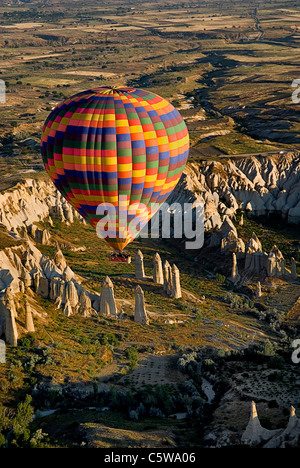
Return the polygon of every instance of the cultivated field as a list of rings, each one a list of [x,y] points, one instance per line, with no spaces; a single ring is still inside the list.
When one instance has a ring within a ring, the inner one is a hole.
[[[246,284],[237,289],[222,275],[231,268],[232,259],[213,251],[211,259],[199,258],[180,250],[174,242],[138,239],[127,249],[134,259],[137,249],[143,250],[147,279],[136,280],[134,265],[109,263],[110,249],[91,228],[78,222],[67,226],[53,216],[53,223],[41,222],[37,226],[51,232],[52,245],[38,245],[41,251],[52,259],[55,249],[54,241],[63,244],[66,240],[72,248],[63,252],[69,265],[90,291],[99,293],[106,274],[112,279],[119,312],[125,313],[122,320],[96,315],[86,318],[79,315],[67,317],[49,301],[29,292],[29,299],[36,313],[36,334],[20,336],[21,346],[8,349],[7,364],[0,366],[0,417],[2,404],[13,410],[27,393],[35,395],[35,408],[52,410],[56,413],[34,421],[31,429],[43,429],[49,436],[44,445],[52,447],[80,447],[90,444],[97,447],[142,446],[203,446],[205,430],[224,430],[233,432],[237,446],[249,417],[249,401],[253,398],[260,400],[260,408],[272,429],[287,423],[286,405],[293,404],[299,408],[299,372],[290,363],[288,338],[270,322],[276,318],[281,326],[287,316],[291,321],[299,318],[299,284],[271,278],[262,283],[262,297],[255,298],[255,284]],[[300,149],[299,105],[292,102],[292,81],[299,78],[300,6],[293,0],[248,0],[164,1],[152,2],[128,1],[64,0],[15,2],[0,0],[0,78],[6,83],[6,104],[0,104],[0,189],[3,193],[28,176],[39,180],[47,177],[41,160],[39,144],[43,124],[50,111],[65,98],[83,90],[103,86],[128,86],[147,89],[171,101],[186,120],[191,139],[190,162],[211,159],[221,161],[229,155],[272,153]],[[238,236],[246,242],[254,230],[268,253],[275,243],[289,263],[292,256],[300,267],[299,228],[245,218],[244,224],[237,226]],[[158,251],[163,259],[179,266],[183,299],[168,298],[162,286],[152,283],[153,255]],[[138,284],[143,287],[150,324],[146,326],[134,322],[134,290]],[[202,386],[201,375],[210,380],[217,398],[211,407]],[[0,249],[20,244],[0,225]],[[193,366],[182,369],[178,364],[181,356],[193,357]],[[18,314],[19,329],[26,319],[22,308]],[[175,411],[188,419],[176,420]],[[288,363],[282,371],[282,354]],[[298,329],[290,328],[289,332],[293,337]],[[272,349],[263,349],[270,339]]]
[[[160,4],[131,2],[126,8],[120,1],[110,2],[110,6],[91,2],[83,7],[79,2],[61,2],[56,8],[33,1],[28,6],[16,7],[5,2],[0,5],[0,24],[1,42],[0,70],[7,86],[7,106],[1,106],[0,134],[6,134],[10,129],[15,133],[40,133],[43,122],[52,107],[63,98],[81,90],[102,85],[133,85],[150,89],[173,101],[187,120],[194,147],[192,154],[199,157],[215,153],[238,154],[298,147],[300,126],[291,97],[293,90],[292,81],[298,78],[299,54],[300,9],[290,1],[261,2],[258,9],[256,2],[222,2],[222,10],[218,2],[212,1],[179,4],[171,1]]]

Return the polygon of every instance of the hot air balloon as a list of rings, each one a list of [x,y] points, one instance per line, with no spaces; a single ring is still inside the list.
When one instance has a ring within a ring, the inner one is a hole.
[[[41,142],[41,151],[45,167],[57,189],[81,216],[95,228],[115,251],[112,258],[126,260],[126,256],[118,255],[130,243],[159,207],[164,203],[179,181],[187,161],[189,149],[189,137],[186,125],[178,111],[164,99],[148,91],[124,87],[102,87],[82,92],[69,98],[60,104],[50,113],[43,127]],[[115,229],[103,222],[108,216],[115,221]]]

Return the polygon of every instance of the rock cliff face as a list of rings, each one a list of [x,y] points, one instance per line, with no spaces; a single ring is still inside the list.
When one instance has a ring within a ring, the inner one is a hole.
[[[55,253],[54,257],[57,261],[58,253],[60,258],[60,264],[58,265],[50,258],[42,254],[32,241],[28,239],[24,244],[19,246],[5,249],[0,252],[0,298],[9,289],[15,294],[23,292],[28,288],[32,288],[36,293],[44,298],[48,298],[60,308],[64,309],[66,304],[70,305],[73,313],[79,313],[79,311],[84,315],[90,312],[91,306],[95,305],[96,311],[100,296],[84,290],[80,283],[80,280],[66,264],[63,254],[59,251]],[[87,310],[83,310],[83,304],[87,304]]]
[[[149,324],[149,320],[145,306],[144,293],[141,287],[138,285],[135,290],[135,308],[134,321],[138,322],[144,325],[148,325]]]
[[[260,157],[256,156],[245,158],[229,158],[221,162],[213,161],[201,161],[197,163],[192,163],[187,166],[180,181],[168,200],[168,204],[177,203],[192,203],[196,205],[198,201],[204,204],[205,220],[205,230],[220,228],[225,216],[232,219],[240,207],[249,215],[267,215],[273,213],[279,214],[290,223],[300,223],[300,155],[296,153],[286,153],[282,155]],[[55,214],[62,221],[72,223],[75,217],[80,217],[63,198],[50,181],[27,179],[25,182],[0,195],[0,222],[10,231],[17,232],[25,226],[28,230],[36,222],[47,219],[51,223],[51,215]],[[48,242],[47,234],[33,232],[37,242]]]
[[[39,249],[39,244],[47,245],[53,243],[50,234],[47,230],[38,228],[35,223],[47,220],[52,224],[51,214],[57,216],[60,221],[70,224],[76,217],[80,218],[55,189],[51,182],[29,179],[4,193],[0,194],[0,222],[7,230],[10,236],[19,241],[19,245],[0,250],[0,334],[5,334],[7,343],[17,346],[18,332],[15,319],[17,318],[16,306],[19,302],[19,293],[25,293],[30,290],[46,299],[50,300],[67,315],[80,314],[86,317],[99,311],[100,295],[91,293],[82,287],[80,280],[68,266],[62,252],[58,247],[52,259],[42,254]],[[27,306],[25,330],[33,331],[34,327],[32,317]]]
[[[276,435],[279,431],[271,431],[266,429],[261,426],[258,416],[255,402],[252,400],[251,407],[251,413],[250,417],[249,422],[245,431],[242,436],[242,442],[247,445],[254,446],[264,443],[269,440]]]
[[[236,282],[260,274],[272,277],[288,278],[297,281],[296,263],[292,262],[291,272],[285,268],[285,260],[276,245],[269,253],[264,252],[258,237],[254,233],[246,245],[238,236],[233,220],[239,208],[243,209],[248,216],[275,213],[279,214],[290,223],[300,223],[300,154],[286,154],[268,157],[230,158],[221,162],[213,161],[202,161],[188,165],[179,183],[169,198],[168,203],[184,204],[191,203],[195,206],[199,203],[204,205],[205,231],[215,230],[210,238],[208,247],[218,247],[222,253],[230,255],[233,259],[232,281]],[[76,217],[81,218],[66,202],[50,181],[28,179],[22,183],[0,195],[0,222],[8,231],[10,236],[20,241],[20,245],[0,250],[0,332],[7,328],[10,342],[15,342],[17,333],[14,326],[15,313],[12,307],[13,300],[3,300],[9,289],[11,296],[26,292],[29,287],[39,295],[50,300],[67,315],[80,314],[88,316],[95,312],[101,312],[101,298],[99,294],[94,294],[83,288],[80,281],[68,266],[59,247],[52,260],[41,254],[38,244],[54,244],[48,231],[38,228],[35,223],[47,220],[52,225],[54,216],[61,221],[70,224]],[[162,268],[161,259],[157,256],[154,266],[154,282],[164,285],[165,292],[175,297],[181,297],[179,277],[168,264]],[[145,276],[141,266],[137,276]],[[244,270],[240,270],[240,262]]]
[[[203,202],[205,211],[205,230],[220,227],[223,217],[227,215],[232,219],[238,208],[242,208],[247,214],[256,216],[274,214],[279,214],[290,223],[298,224],[300,220],[300,153],[286,153],[281,155],[260,157],[256,156],[245,158],[229,158],[221,162],[213,161],[201,161],[197,163],[192,163],[186,168],[181,180],[169,198],[168,203],[189,203]]]
[[[296,415],[295,409],[292,405],[290,412],[290,417],[286,429],[268,430],[262,427],[259,420],[255,402],[252,402],[250,419],[247,427],[241,438],[242,443],[254,447],[259,446],[263,448],[289,448],[297,446],[300,433],[300,422]]]
[[[291,259],[292,265],[291,272],[285,266],[285,258],[275,245],[269,253],[263,251],[261,243],[254,232],[246,245],[239,237],[233,222],[239,209],[243,210],[247,216],[267,216],[273,214],[280,216],[288,223],[300,223],[300,153],[283,153],[285,154],[264,157],[254,156],[246,158],[229,158],[221,162],[217,161],[202,161],[188,165],[179,183],[168,200],[169,205],[176,203],[190,203],[194,206],[200,203],[204,206],[204,230],[211,233],[206,238],[206,246],[214,249],[219,248],[223,254],[230,255],[235,254],[235,271],[240,266],[238,262],[242,261],[241,281],[256,276],[266,276],[287,279],[297,280],[296,262]],[[242,217],[240,225],[245,221]]]
[[[60,216],[60,220],[68,223],[72,223],[75,217],[80,217],[63,198],[59,192],[55,188],[51,181],[37,181],[33,179],[28,179],[4,193],[0,194],[0,223],[4,225],[11,233],[19,233],[26,228],[34,236],[36,241],[40,243],[48,243],[49,239],[45,233],[40,231],[36,227],[32,227],[34,223],[45,220],[51,221],[51,214],[55,213]]]

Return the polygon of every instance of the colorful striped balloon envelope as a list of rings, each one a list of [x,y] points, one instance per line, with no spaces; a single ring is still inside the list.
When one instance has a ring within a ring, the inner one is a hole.
[[[121,251],[131,242],[173,191],[181,176],[187,161],[189,150],[189,137],[186,125],[178,111],[164,99],[148,91],[123,87],[101,87],[76,94],[63,102],[52,111],[44,124],[41,142],[41,151],[45,167],[56,187],[70,204],[80,213],[115,250]]]

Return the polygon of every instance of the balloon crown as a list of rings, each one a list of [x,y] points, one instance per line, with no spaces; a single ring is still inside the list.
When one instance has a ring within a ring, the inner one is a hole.
[[[99,89],[99,93],[103,94],[103,90],[107,90],[109,92],[114,92],[118,94],[129,93],[131,93],[135,91],[135,88],[131,88],[122,86],[104,86]]]

